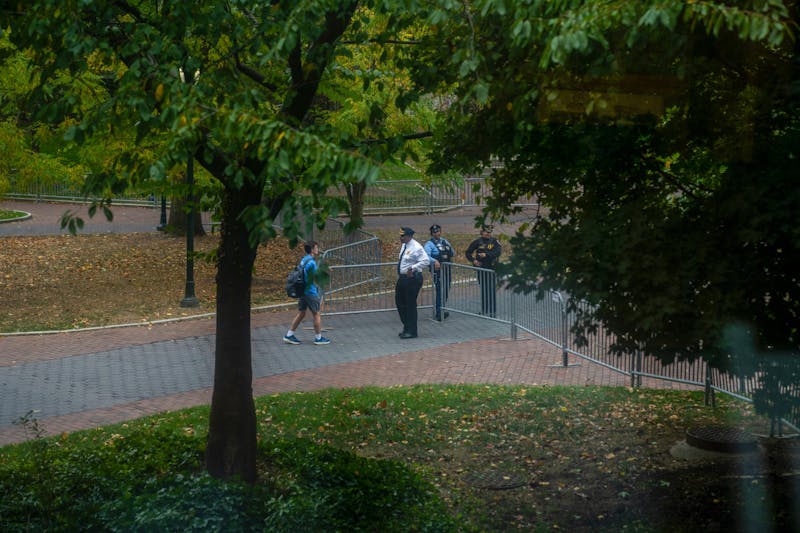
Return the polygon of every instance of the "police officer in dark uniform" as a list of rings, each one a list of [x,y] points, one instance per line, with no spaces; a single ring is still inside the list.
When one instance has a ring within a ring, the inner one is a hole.
[[[438,322],[450,315],[446,311],[442,315],[441,306],[446,303],[451,281],[451,270],[447,267],[443,267],[442,264],[451,262],[455,252],[452,246],[446,239],[441,236],[441,225],[435,224],[429,227],[431,238],[425,243],[424,248],[431,262],[431,269],[435,292],[435,318]]]
[[[481,268],[477,274],[477,279],[481,289],[481,314],[492,317],[496,317],[496,275],[494,271],[502,251],[499,241],[492,236],[492,226],[483,225],[479,237],[470,244],[465,253],[466,258],[471,265]]]

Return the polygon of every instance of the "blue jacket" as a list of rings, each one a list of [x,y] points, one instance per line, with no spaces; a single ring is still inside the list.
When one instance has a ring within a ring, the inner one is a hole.
[[[311,254],[308,254],[302,259],[301,264],[305,263],[303,268],[304,272],[305,286],[304,294],[318,296],[319,294],[318,288],[314,281],[315,274],[317,269],[317,263]]]

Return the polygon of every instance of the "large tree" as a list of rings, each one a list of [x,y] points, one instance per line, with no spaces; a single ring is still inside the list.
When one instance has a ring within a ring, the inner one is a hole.
[[[68,116],[75,122],[67,137],[76,142],[101,139],[122,127],[133,128],[137,142],[116,159],[113,168],[92,180],[98,189],[113,190],[132,183],[167,183],[167,172],[185,163],[188,155],[220,183],[221,235],[217,258],[217,327],[213,394],[206,454],[206,467],[213,476],[255,479],[256,425],[251,383],[250,290],[252,270],[258,243],[275,236],[274,222],[283,222],[287,236],[296,240],[300,230],[292,221],[313,220],[317,225],[347,203],[325,195],[330,186],[342,181],[368,181],[377,177],[376,156],[383,161],[396,142],[362,143],[355,132],[337,128],[335,122],[324,120],[325,98],[338,57],[346,51],[343,36],[351,43],[386,47],[392,26],[387,23],[370,35],[370,17],[392,7],[392,2],[375,2],[374,11],[365,10],[354,0],[318,0],[306,2],[264,2],[259,0],[209,1],[86,0],[80,2],[57,0],[3,2],[2,18],[11,21],[10,39],[35,67],[38,83],[34,98],[40,120],[61,121]],[[89,76],[101,81],[108,94],[89,109],[76,107],[72,84],[53,86],[54,77],[66,75],[76,79]]]
[[[516,197],[536,195],[544,209],[515,239],[508,273],[511,287],[526,291],[566,290],[574,304],[584,299],[594,305],[591,311],[573,306],[579,315],[576,331],[588,334],[598,322],[615,335],[613,348],[621,353],[642,349],[665,360],[703,358],[729,369],[738,350],[731,349],[726,331],[734,325],[751,332],[759,353],[800,355],[800,231],[796,215],[800,197],[797,163],[800,147],[800,56],[791,32],[797,29],[797,3],[776,1],[632,1],[498,2],[486,0],[432,11],[431,39],[449,45],[447,50],[423,47],[433,53],[417,66],[415,78],[426,81],[448,71],[459,84],[446,131],[439,138],[437,167],[471,170],[499,159],[505,166],[491,177],[492,193],[485,203],[496,219],[508,214]]]

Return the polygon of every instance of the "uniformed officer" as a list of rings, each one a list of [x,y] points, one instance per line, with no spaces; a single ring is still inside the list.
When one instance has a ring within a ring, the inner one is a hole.
[[[424,248],[430,260],[433,282],[435,290],[435,318],[438,322],[450,315],[447,311],[442,314],[441,307],[446,304],[448,294],[451,280],[451,272],[449,267],[443,267],[442,264],[451,262],[455,252],[451,244],[441,235],[442,229],[440,225],[436,224],[429,227],[431,238],[425,243]]]
[[[396,284],[395,293],[396,306],[403,325],[403,330],[399,335],[402,339],[414,338],[418,337],[417,322],[417,298],[423,283],[422,276],[422,271],[429,266],[429,259],[422,246],[413,238],[414,230],[408,227],[402,227],[400,231],[400,240],[402,244],[397,267],[398,279]]]
[[[496,275],[494,271],[502,251],[499,241],[492,236],[492,226],[484,225],[481,230],[480,237],[472,242],[466,250],[465,255],[470,264],[480,268],[477,275],[478,282],[481,287],[481,313],[492,317],[496,317]]]

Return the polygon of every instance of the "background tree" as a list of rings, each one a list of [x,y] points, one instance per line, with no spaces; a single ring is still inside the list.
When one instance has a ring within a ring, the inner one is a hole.
[[[57,130],[60,126],[62,136],[64,124],[59,125],[54,129],[34,119],[26,104],[26,97],[35,84],[30,79],[33,74],[27,63],[25,56],[17,51],[9,41],[6,35],[0,35],[0,57],[5,59],[0,65],[0,146],[3,156],[0,160],[0,194],[5,193],[11,186],[10,180],[14,180],[14,187],[19,188],[41,185],[48,185],[59,182],[72,183],[82,179],[82,175],[87,171],[86,167],[69,162],[70,152],[52,141],[59,136]]]
[[[136,142],[116,157],[113,165],[91,182],[97,189],[165,184],[167,171],[186,161],[187,152],[218,182],[220,191],[221,235],[217,258],[217,324],[214,383],[205,465],[213,476],[255,479],[256,422],[253,404],[250,334],[250,282],[258,243],[275,236],[272,222],[281,221],[290,240],[296,240],[300,229],[294,222],[300,212],[320,227],[326,218],[347,206],[341,199],[325,195],[329,187],[345,180],[374,180],[378,173],[372,147],[353,143],[353,136],[318,118],[323,105],[320,91],[342,52],[342,37],[347,33],[349,42],[380,43],[388,41],[369,34],[371,11],[359,11],[356,1],[267,2],[91,1],[77,3],[43,0],[3,3],[3,19],[13,20],[10,40],[28,56],[38,78],[35,95],[40,118],[51,121],[76,120],[67,137],[81,143],[99,140],[119,129],[132,127]],[[54,93],[53,77],[64,74],[74,79],[89,73],[103,78],[108,94],[89,109],[77,109],[71,84]],[[375,12],[392,10],[394,2],[375,2]],[[379,149],[385,152],[397,146],[385,141]],[[90,64],[85,60],[94,54],[103,60]],[[381,32],[388,35],[394,29],[387,25]]]
[[[317,106],[318,119],[330,124],[348,138],[345,142],[351,143],[386,168],[420,161],[431,147],[424,141],[431,137],[436,117],[430,98],[413,96],[409,101],[408,92],[411,82],[407,71],[395,61],[398,48],[417,46],[412,27],[391,39],[381,33],[388,28],[391,16],[377,13],[369,10],[371,33],[367,42],[353,40],[345,41],[346,51],[321,87],[319,98],[321,105]],[[339,184],[346,194],[351,220],[362,220],[364,203],[368,184],[364,181],[350,179]],[[383,40],[384,45],[378,46],[378,40]]]
[[[525,291],[564,290],[572,297],[578,332],[591,332],[598,321],[616,336],[612,348],[620,353],[641,349],[666,361],[704,357],[720,368],[732,368],[736,358],[723,339],[726,326],[739,323],[752,332],[759,352],[800,355],[800,231],[795,219],[800,192],[796,163],[800,138],[797,41],[790,36],[797,23],[796,2],[625,2],[595,0],[587,2],[478,2],[430,11],[428,41],[446,43],[448,48],[420,47],[428,56],[413,59],[415,80],[429,84],[440,73],[452,73],[458,97],[437,146],[435,167],[474,170],[497,158],[505,165],[490,178],[493,193],[486,201],[487,211],[497,219],[514,211],[509,207],[518,197],[533,194],[543,208],[532,223],[515,237],[508,274],[512,287]],[[574,305],[580,299],[595,304],[591,313]]]

